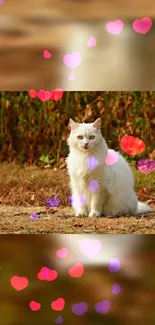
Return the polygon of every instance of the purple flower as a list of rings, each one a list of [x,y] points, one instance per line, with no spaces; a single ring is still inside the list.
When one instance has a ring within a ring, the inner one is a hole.
[[[59,204],[60,202],[59,198],[55,196],[55,197],[47,199],[46,204],[48,207],[56,208]]]
[[[33,212],[31,216],[30,215],[30,220],[33,221],[37,220],[39,216],[36,212]]]

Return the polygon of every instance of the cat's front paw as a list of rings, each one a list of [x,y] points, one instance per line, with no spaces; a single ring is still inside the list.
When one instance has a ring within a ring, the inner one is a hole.
[[[89,217],[101,217],[102,215],[103,214],[98,211],[91,211],[90,210]]]
[[[76,211],[75,216],[78,217],[84,217],[88,216],[88,212],[87,214],[86,210],[79,210],[81,211]]]

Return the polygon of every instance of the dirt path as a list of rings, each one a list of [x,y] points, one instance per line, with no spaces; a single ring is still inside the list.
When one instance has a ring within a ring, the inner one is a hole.
[[[27,234],[58,233],[89,233],[117,233],[128,234],[133,233],[138,234],[155,234],[155,205],[153,208],[153,212],[145,216],[131,217],[127,217],[111,218],[107,217],[99,218],[81,218],[73,217],[72,208],[68,207],[60,207],[56,209],[51,210],[50,212],[46,211],[44,207],[38,207],[32,206],[28,207],[16,206],[0,205],[0,234]],[[34,211],[39,213],[39,218],[35,221],[31,221],[30,218],[31,215]]]

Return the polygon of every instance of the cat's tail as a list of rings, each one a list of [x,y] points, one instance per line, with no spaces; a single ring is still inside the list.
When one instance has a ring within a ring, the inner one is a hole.
[[[142,202],[138,201],[137,209],[136,214],[141,214],[151,212],[151,208],[146,204]]]

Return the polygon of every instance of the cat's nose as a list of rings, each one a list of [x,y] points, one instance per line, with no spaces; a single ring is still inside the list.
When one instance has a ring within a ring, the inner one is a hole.
[[[88,143],[84,143],[84,148],[87,148],[88,147]]]

